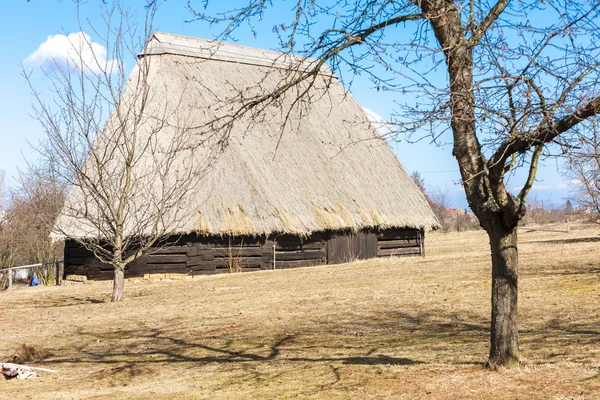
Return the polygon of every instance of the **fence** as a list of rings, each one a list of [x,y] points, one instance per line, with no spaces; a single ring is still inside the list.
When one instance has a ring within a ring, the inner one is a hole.
[[[4,289],[11,290],[15,280],[24,278],[18,276],[18,271],[25,271],[25,279],[30,275],[34,274],[40,283],[46,285],[61,285],[63,276],[64,268],[63,259],[54,261],[28,265],[0,269],[0,289]]]

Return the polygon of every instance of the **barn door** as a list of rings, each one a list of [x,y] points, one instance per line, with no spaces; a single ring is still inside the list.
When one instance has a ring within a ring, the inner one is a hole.
[[[343,232],[333,232],[327,242],[327,260],[328,264],[335,264],[348,262],[360,259],[365,259],[372,258],[377,256],[377,237],[375,233],[364,231],[357,232],[345,231]]]

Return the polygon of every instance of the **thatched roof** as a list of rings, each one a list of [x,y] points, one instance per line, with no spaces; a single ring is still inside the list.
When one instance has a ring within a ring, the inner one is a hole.
[[[170,229],[173,233],[228,234],[266,234],[284,232],[306,235],[314,231],[376,227],[408,227],[429,229],[436,227],[438,223],[425,198],[404,169],[386,142],[374,129],[360,106],[325,66],[309,91],[312,100],[290,107],[298,89],[293,89],[259,115],[246,114],[233,125],[225,147],[213,166],[190,197],[182,200],[187,208],[184,218]],[[157,90],[150,100],[157,103],[157,110],[169,99],[176,99],[177,113],[185,114],[186,124],[206,130],[207,122],[222,118],[235,109],[242,96],[257,95],[270,90],[297,71],[309,66],[314,60],[299,60],[275,52],[160,33],[155,33],[143,57],[149,57],[151,64],[149,84]],[[83,231],[75,226],[66,233],[71,236],[83,236]],[[193,154],[201,158],[207,150],[201,146]],[[289,122],[282,131],[286,116]]]

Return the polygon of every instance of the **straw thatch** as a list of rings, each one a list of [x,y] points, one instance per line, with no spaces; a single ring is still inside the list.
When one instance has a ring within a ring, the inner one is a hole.
[[[292,106],[297,94],[306,84],[291,90],[262,112],[247,112],[231,125],[225,140],[226,145],[190,197],[181,201],[186,206],[185,217],[170,226],[171,233],[254,235],[284,232],[302,235],[325,230],[401,227],[429,229],[436,227],[438,223],[423,195],[408,175],[386,142],[374,129],[360,107],[327,68],[323,68],[309,90],[309,99]],[[149,83],[155,91],[150,101],[155,102],[156,109],[172,108],[177,121],[188,123],[190,143],[198,142],[219,124],[209,122],[227,121],[227,116],[238,109],[242,100],[272,90],[283,81],[307,68],[314,60],[299,60],[268,51],[160,33],[155,33],[144,56],[151,60]],[[76,237],[88,234],[79,224],[67,224],[64,216],[62,223],[68,236]],[[206,157],[215,141],[208,140],[194,150],[194,157]],[[70,204],[77,204],[76,190],[72,190]],[[168,138],[174,124],[165,127],[164,138]]]

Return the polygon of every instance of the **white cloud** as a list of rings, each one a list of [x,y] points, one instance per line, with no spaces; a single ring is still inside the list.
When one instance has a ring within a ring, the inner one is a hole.
[[[532,186],[532,190],[547,190],[552,189],[552,186],[548,185],[533,184]]]
[[[39,46],[39,48],[25,59],[25,64],[43,66],[49,64],[64,66],[93,73],[100,73],[103,71],[112,71],[116,64],[116,60],[107,60],[107,49],[100,44],[92,41],[89,35],[83,32],[78,32],[66,35],[60,34],[48,36],[47,40]]]
[[[544,190],[550,190],[554,187],[549,185],[533,184],[531,188],[531,190],[543,191]],[[510,187],[509,189],[512,193],[516,193],[522,190],[523,186],[513,186],[515,187]]]
[[[363,110],[375,129],[383,136],[390,136],[393,132],[393,124],[383,118],[383,117],[371,110],[363,107]]]

